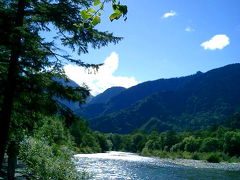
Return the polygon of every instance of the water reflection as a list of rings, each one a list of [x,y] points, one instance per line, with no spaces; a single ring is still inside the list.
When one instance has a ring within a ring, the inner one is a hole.
[[[97,180],[162,180],[169,179],[173,180],[190,179],[198,179],[202,180],[209,179],[240,179],[240,164],[234,164],[220,163],[222,164],[205,163],[200,161],[190,160],[182,160],[160,159],[156,158],[142,157],[132,153],[118,152],[114,152],[112,151],[107,153],[87,154],[81,154],[75,155],[77,167],[80,170],[85,170],[93,175],[92,179]]]

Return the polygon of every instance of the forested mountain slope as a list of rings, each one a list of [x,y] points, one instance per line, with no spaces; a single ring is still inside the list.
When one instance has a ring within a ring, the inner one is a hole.
[[[121,87],[113,87],[106,90],[102,93],[94,97],[90,97],[92,98],[86,103],[88,104],[82,104],[79,108],[75,110],[75,114],[76,114],[81,117],[87,118],[87,119],[96,117],[103,113],[106,107],[107,102],[113,97],[116,96],[126,89],[127,88]]]
[[[137,129],[145,132],[149,132],[153,130],[157,130],[162,131],[170,129],[177,130],[190,130],[203,128],[213,124],[221,124],[224,119],[235,112],[240,111],[240,64],[233,64],[203,73],[199,72],[193,75],[184,77],[167,79],[161,79],[153,81],[148,81],[127,89],[118,88],[119,91],[113,95],[111,88],[104,93],[99,95],[100,97],[104,98],[104,94],[108,94],[105,101],[101,100],[100,103],[94,103],[94,100],[90,103],[81,108],[78,112],[85,112],[80,115],[82,115],[89,120],[92,128],[104,132],[129,133]],[[108,97],[110,93],[112,96]]]
[[[129,133],[137,129],[144,131],[159,130],[161,131],[170,129],[179,130],[190,130],[203,128],[213,124],[221,124],[224,119],[235,112],[240,111],[240,64],[233,64],[227,66],[209,71],[205,73],[199,72],[193,75],[179,78],[163,79],[146,82],[125,90],[113,97],[106,103],[102,104],[101,108],[98,108],[98,112],[94,114],[94,109],[88,109],[88,112],[95,115],[89,118],[92,128],[104,132]]]

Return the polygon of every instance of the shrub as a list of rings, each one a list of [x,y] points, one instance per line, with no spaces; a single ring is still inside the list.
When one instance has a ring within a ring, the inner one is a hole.
[[[69,131],[65,128],[63,120],[57,117],[53,117],[55,116],[51,117],[45,117],[41,120],[44,122],[42,126],[38,128],[34,131],[34,137],[36,137],[38,139],[43,139],[49,144],[59,144],[69,146],[73,146],[73,139]]]
[[[206,160],[209,162],[214,163],[219,163],[221,160],[221,158],[219,154],[217,153],[213,153],[209,154],[209,155]]]
[[[27,168],[27,174],[30,179],[54,179],[69,180],[73,180],[86,179],[86,176],[76,170],[74,163],[72,161],[73,153],[65,146],[59,146],[55,144],[51,146],[46,142],[33,137],[29,137],[24,139],[20,145],[20,159],[26,164]]]
[[[195,152],[194,152],[191,157],[191,159],[198,160],[200,159],[199,154]]]
[[[83,148],[90,150],[90,152],[101,152],[101,147],[100,149],[99,143],[97,139],[94,135],[90,133],[86,133],[83,137],[82,139],[82,143],[80,145],[80,150],[81,148],[85,149]]]
[[[144,156],[151,156],[153,154],[147,149],[149,148],[144,147],[146,148],[143,148],[140,154]]]
[[[229,154],[231,156],[240,156],[240,132],[227,132],[226,134],[225,132],[224,139],[224,152]]]
[[[208,137],[209,138],[205,138],[202,143],[200,150],[202,152],[214,152],[222,150],[222,148],[220,140],[216,138]]]
[[[191,136],[184,138],[183,143],[185,144],[184,149],[186,151],[190,152],[194,152],[199,151],[200,146],[201,142],[200,139],[196,139],[195,137]]]
[[[184,149],[184,145],[181,141],[180,143],[178,143],[172,146],[170,149],[171,152],[183,151]]]

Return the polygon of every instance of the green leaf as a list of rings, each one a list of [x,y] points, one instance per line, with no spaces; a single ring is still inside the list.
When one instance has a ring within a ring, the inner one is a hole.
[[[94,26],[100,23],[101,20],[100,17],[96,16],[95,15],[92,22],[93,26]]]
[[[121,17],[122,13],[120,10],[117,9],[113,11],[115,12],[115,13],[120,15]]]
[[[91,8],[86,11],[90,13],[95,13],[96,12],[95,9]]]
[[[104,5],[102,4],[101,3],[100,10],[103,10],[104,9]]]
[[[88,13],[87,10],[82,10],[80,13],[83,19],[86,20],[91,18],[92,17],[91,14]]]
[[[118,5],[114,4],[113,3],[112,7],[114,11],[117,9],[118,9]]]
[[[100,4],[102,2],[99,0],[94,0],[94,6],[96,6]]]
[[[116,13],[112,13],[114,14],[111,14],[109,18],[111,21],[116,20],[120,18],[122,14]]]
[[[122,12],[123,16],[125,16],[127,14],[128,10],[126,5],[119,5],[118,9]]]
[[[102,13],[98,12],[98,16],[101,16],[101,14]]]

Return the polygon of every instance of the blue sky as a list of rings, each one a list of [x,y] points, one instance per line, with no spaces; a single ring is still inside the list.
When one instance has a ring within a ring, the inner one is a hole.
[[[139,1],[133,0],[125,0],[120,3],[128,5],[128,19],[125,23],[122,19],[117,21],[111,22],[107,20],[112,8],[106,7],[102,17],[102,22],[96,27],[101,30],[112,32],[117,36],[121,36],[125,38],[117,45],[111,45],[97,50],[91,49],[89,53],[80,58],[89,63],[102,63],[114,52],[118,57],[117,66],[113,65],[115,71],[111,70],[111,76],[116,77],[121,77],[132,78],[132,85],[141,82],[163,78],[178,77],[193,74],[199,71],[205,72],[211,69],[223,66],[228,64],[240,62],[240,1],[238,0],[150,0],[143,0]],[[97,92],[106,89],[107,85]],[[69,77],[75,80],[73,75]],[[121,79],[124,81],[128,79]],[[71,71],[77,74],[77,72]]]

